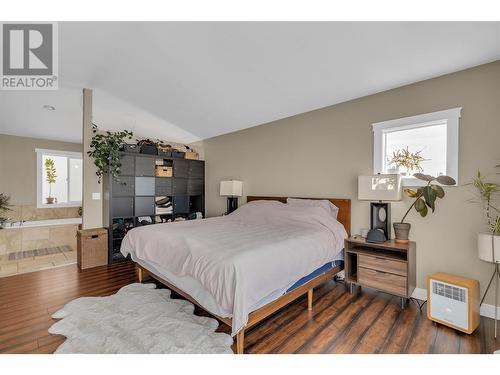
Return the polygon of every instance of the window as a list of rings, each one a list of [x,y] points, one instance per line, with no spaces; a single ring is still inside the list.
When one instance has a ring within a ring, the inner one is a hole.
[[[418,171],[435,176],[448,175],[458,181],[458,144],[459,120],[461,113],[461,107],[447,110],[382,122],[373,124],[374,140],[374,174],[398,173],[402,175],[402,186],[419,186],[426,183],[411,176]],[[418,167],[407,167],[393,160],[395,154],[403,154],[408,153],[419,156]]]
[[[37,208],[52,207],[62,207],[81,206],[83,181],[82,176],[82,153],[40,149],[36,149],[37,159]],[[47,178],[51,175],[46,172],[49,168],[53,173],[52,179]]]

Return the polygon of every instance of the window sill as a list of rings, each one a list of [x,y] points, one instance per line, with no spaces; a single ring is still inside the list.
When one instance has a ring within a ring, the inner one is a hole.
[[[427,183],[426,181],[420,180],[416,178],[412,177],[402,177],[401,179],[401,183],[402,187],[421,187],[426,185]]]
[[[402,187],[405,188],[418,187],[422,187],[427,185],[427,181],[424,181],[416,178],[410,177],[402,177],[401,182]],[[437,184],[442,186],[442,185],[434,181],[433,183]],[[451,185],[454,186],[458,186],[458,182],[456,185]]]
[[[80,203],[62,203],[58,204],[37,204],[37,208],[39,209],[52,208],[67,208],[76,207],[80,207],[83,205]]]

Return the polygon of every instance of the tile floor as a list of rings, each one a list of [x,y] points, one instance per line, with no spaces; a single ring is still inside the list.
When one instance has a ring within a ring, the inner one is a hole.
[[[17,274],[27,273],[60,266],[72,264],[76,263],[76,251],[63,252],[65,253],[50,254],[42,256],[37,256],[16,260],[8,260],[8,255],[0,255],[0,277],[11,276]]]

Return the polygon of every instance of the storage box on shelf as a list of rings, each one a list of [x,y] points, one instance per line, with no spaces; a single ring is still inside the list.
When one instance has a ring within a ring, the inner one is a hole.
[[[153,145],[145,145],[145,144],[140,146],[141,152],[142,154],[157,155],[158,153],[158,151],[157,146]]]
[[[168,157],[172,157],[172,148],[164,147],[158,147],[158,154],[159,156]]]
[[[105,222],[109,232],[108,248],[109,252],[108,261],[111,263],[123,259],[120,250],[121,242],[127,231],[134,227],[163,222],[179,217],[186,217],[193,212],[201,212],[204,216],[204,161],[183,159],[154,155],[130,153],[123,152],[121,173],[117,180],[112,180],[107,176],[103,179]],[[171,213],[168,213],[163,203],[157,211],[157,198],[167,198],[171,203]]]
[[[185,152],[184,152],[177,150],[174,149],[172,152],[172,157],[177,158],[184,158],[185,156]]]
[[[155,169],[155,173],[156,177],[172,177],[173,175],[173,167],[170,166],[156,165]]]
[[[140,146],[136,144],[124,144],[122,148],[122,151],[126,152],[139,153],[140,151]]]
[[[199,158],[199,154],[196,152],[193,151],[189,151],[185,153],[185,159],[194,160],[198,160]]]

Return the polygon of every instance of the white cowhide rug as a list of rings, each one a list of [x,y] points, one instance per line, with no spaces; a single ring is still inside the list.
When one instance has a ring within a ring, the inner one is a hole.
[[[227,334],[214,332],[219,325],[215,319],[193,315],[194,306],[185,300],[171,299],[169,289],[156,289],[154,284],[136,284],[123,287],[114,295],[106,297],[81,297],[70,302],[51,317],[61,319],[49,328],[49,333],[63,335],[68,339],[57,349],[56,353],[232,353],[231,346],[234,340]]]

